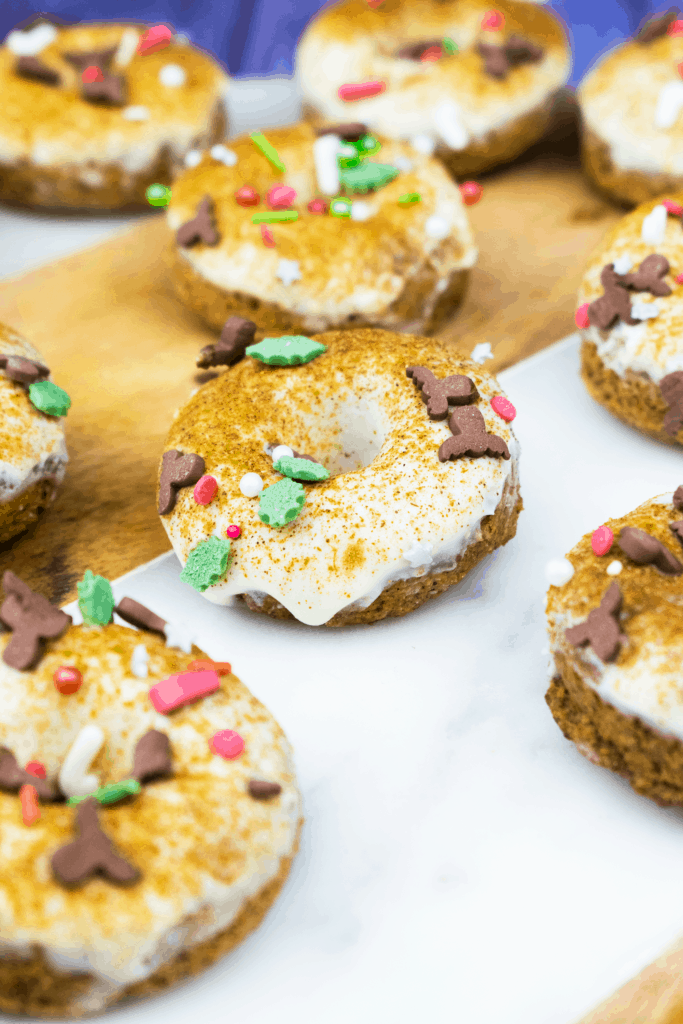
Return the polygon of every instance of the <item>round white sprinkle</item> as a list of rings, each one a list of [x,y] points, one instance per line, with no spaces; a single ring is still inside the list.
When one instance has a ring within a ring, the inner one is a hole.
[[[272,456],[273,462],[277,462],[279,458],[288,457],[293,457],[293,450],[289,446],[285,445],[279,445],[272,451]]]
[[[319,190],[325,195],[333,196],[337,194],[340,182],[337,155],[341,147],[341,139],[336,135],[331,133],[318,137],[313,144],[313,156],[317,182]]]
[[[237,162],[238,158],[236,153],[222,144],[216,144],[211,148],[210,153],[212,158],[221,162],[227,166],[234,166]]]
[[[426,220],[425,228],[426,234],[430,237],[439,240],[445,239],[450,233],[450,224],[442,217],[437,215],[433,215]]]
[[[186,153],[184,160],[186,166],[190,168],[196,167],[201,161],[202,157],[202,153],[197,150],[191,150]]]
[[[180,65],[174,64],[167,64],[162,67],[159,72],[158,77],[161,84],[167,87],[179,87],[185,84],[186,80],[186,72]]]
[[[633,318],[641,321],[653,318],[659,315],[660,311],[658,304],[655,302],[647,302],[637,299],[632,302],[631,309],[631,314]]]
[[[630,256],[626,255],[615,259],[613,264],[615,272],[620,275],[624,275],[630,272],[633,266],[633,262]]]
[[[471,360],[479,364],[482,364],[486,361],[493,358],[493,355],[490,343],[486,342],[487,343],[482,342],[475,346],[470,356]]]
[[[122,110],[122,116],[126,119],[132,121],[144,121],[150,119],[150,112],[147,107],[140,105],[128,106]]]
[[[607,574],[611,576],[615,576],[620,574],[623,569],[623,564],[618,560],[613,560],[608,566],[606,570]]]
[[[164,626],[164,632],[166,639],[166,647],[177,648],[187,654],[191,653],[194,640],[194,636],[183,626],[176,623],[172,623],[167,621]]]
[[[131,659],[131,671],[137,678],[148,678],[148,670],[149,654],[144,644],[139,644],[134,648]]]
[[[677,120],[683,104],[683,80],[674,80],[667,83],[660,89],[657,99],[654,115],[654,126],[661,130],[667,130],[672,128]]]
[[[545,567],[545,573],[548,583],[555,586],[563,586],[571,579],[574,573],[574,568],[571,562],[565,558],[560,559],[554,559],[548,562]]]
[[[128,66],[136,51],[140,36],[139,32],[132,27],[128,27],[123,31],[114,59],[114,64],[119,67],[124,67]]]
[[[643,242],[655,246],[659,245],[664,241],[668,214],[665,206],[660,204],[654,207],[650,214],[643,218],[641,233],[641,238]]]
[[[99,778],[93,774],[85,774],[104,743],[105,735],[102,729],[93,723],[83,727],[74,740],[62,765],[59,775],[59,786],[66,797],[89,795],[99,788]]]
[[[361,201],[354,201],[351,205],[351,220],[362,222],[371,218],[375,212],[374,208],[368,203]]]
[[[255,473],[247,473],[241,478],[239,485],[240,491],[246,496],[251,498],[257,496],[263,489],[264,483],[261,477]]]
[[[14,30],[8,34],[5,40],[5,44],[12,53],[18,56],[33,56],[39,53],[57,38],[58,30],[53,24],[42,22],[27,31]]]
[[[301,279],[300,263],[296,260],[288,260],[283,258],[279,260],[277,271],[277,276],[286,287],[292,284],[292,283]]]
[[[188,45],[190,42],[190,38],[187,34],[181,33],[177,33],[174,37],[174,42],[179,45]]]
[[[460,151],[468,145],[469,139],[469,134],[462,123],[459,110],[451,101],[445,101],[436,108],[433,113],[433,121],[443,141],[453,150]]]
[[[418,134],[412,137],[411,142],[412,145],[415,150],[420,153],[428,156],[432,154],[435,148],[436,144],[435,140],[431,136],[424,134]]]
[[[409,173],[413,171],[414,165],[412,161],[406,157],[402,156],[398,156],[392,163],[403,173]]]

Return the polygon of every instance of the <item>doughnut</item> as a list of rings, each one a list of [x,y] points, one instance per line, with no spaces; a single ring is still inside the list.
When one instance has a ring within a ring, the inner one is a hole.
[[[2,863],[0,914],[0,1010],[14,1014],[76,1017],[100,1012],[123,998],[152,995],[204,969],[239,943],[263,918],[286,878],[297,843],[301,807],[289,746],[278,724],[232,672],[230,664],[213,662],[195,645],[186,630],[127,597],[116,603],[109,582],[89,571],[78,585],[81,625],[7,571],[0,619],[10,632],[0,635],[0,856]],[[137,629],[113,622],[114,612]]]
[[[683,189],[683,83],[679,69],[683,56],[683,23],[672,9],[667,15],[650,20],[635,37],[611,50],[584,78],[577,91],[582,120],[582,160],[585,171],[600,190],[613,200],[628,205],[644,202],[665,192]]]
[[[616,225],[591,256],[579,291],[576,321],[582,333],[581,361],[583,381],[592,396],[623,421],[668,444],[683,444],[683,286],[683,248],[683,192],[643,204],[627,215]]]
[[[518,447],[510,423],[517,414],[491,373],[436,340],[369,329],[266,339],[245,347],[243,323],[232,323],[233,346],[207,346],[200,362],[223,370],[200,388],[176,416],[168,436],[159,474],[159,514],[183,569],[181,578],[215,604],[226,604],[239,595],[252,610],[314,626],[366,623],[405,614],[462,579],[484,556],[513,538],[521,506],[517,473]]]
[[[318,135],[306,124],[268,132],[265,141],[281,164],[276,167],[249,136],[230,142],[233,165],[226,165],[224,153],[204,152],[200,162],[175,182],[166,217],[174,238],[171,249],[173,283],[180,298],[217,331],[233,314],[256,321],[260,337],[269,332],[313,333],[328,329],[363,325],[434,332],[459,305],[477,253],[460,193],[437,161],[411,151],[406,144],[376,140],[360,125],[329,126],[337,131]],[[368,141],[378,156],[364,157],[351,142],[342,140],[351,133],[359,146]],[[340,168],[338,150],[344,146],[354,167]],[[203,218],[203,234],[192,229]],[[380,177],[377,185],[368,184],[374,173]]]
[[[297,69],[308,117],[314,122],[361,120],[374,132],[394,139],[409,140],[417,152],[436,152],[454,176],[479,173],[518,156],[543,135],[549,125],[554,99],[570,77],[570,53],[567,38],[559,21],[550,11],[519,0],[500,0],[493,11],[485,0],[422,0],[418,16],[412,0],[386,0],[378,5],[362,0],[345,0],[321,12],[306,28],[297,52]]]
[[[69,395],[50,380],[50,371],[39,352],[26,340],[6,325],[0,323],[0,545],[21,533],[36,521],[54,499],[65,474],[68,458],[64,436],[63,419],[70,405]]]
[[[683,698],[680,685],[683,656],[683,486],[673,492],[651,499],[623,517],[612,519],[584,536],[568,555],[567,573],[548,591],[547,612],[553,677],[545,700],[562,732],[588,759],[626,778],[635,790],[662,805],[683,805]]]
[[[153,183],[169,184],[187,156],[199,147],[221,141],[227,128],[223,99],[229,81],[216,61],[176,35],[150,47],[145,25],[127,23],[81,23],[68,26],[51,23],[48,16],[42,16],[9,33],[0,49],[0,196],[5,201],[39,207],[111,209],[147,205],[146,190]]]

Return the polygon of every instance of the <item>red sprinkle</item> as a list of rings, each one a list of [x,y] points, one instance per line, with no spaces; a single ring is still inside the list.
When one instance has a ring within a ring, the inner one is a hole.
[[[481,185],[474,181],[466,181],[459,186],[463,202],[468,206],[476,204],[481,198],[483,193],[483,189]]]
[[[82,82],[87,83],[100,82],[104,80],[104,76],[100,68],[94,65],[86,67],[82,74]]]
[[[384,1],[385,0],[367,0],[368,6],[372,8],[375,8],[381,5]]]
[[[490,404],[494,411],[507,422],[514,420],[516,416],[516,410],[514,406],[508,399],[501,395],[497,395],[492,398]]]
[[[217,754],[227,759],[233,759],[239,756],[243,752],[245,744],[243,739],[237,732],[227,729],[218,732],[210,739],[209,744],[212,750]]]
[[[215,478],[210,475],[203,475],[195,485],[193,495],[196,502],[201,505],[208,505],[212,500],[217,492],[218,484]]]
[[[683,274],[679,274],[675,279],[676,283],[679,284],[683,284]]]
[[[667,35],[672,36],[676,36],[683,35],[683,20],[673,20],[667,27]]]
[[[174,675],[160,681],[149,690],[149,697],[155,709],[159,712],[165,714],[185,704],[212,693],[220,687],[220,680],[218,674],[214,671],[201,670]]]
[[[664,200],[662,204],[666,207],[667,213],[673,216],[679,216],[683,215],[683,206],[671,200]]]
[[[385,81],[375,80],[361,83],[352,83],[341,85],[338,89],[338,95],[341,100],[349,102],[358,100],[383,93],[387,87]]]
[[[241,529],[239,525],[235,524],[230,524],[226,530],[226,534],[229,539],[237,539],[241,534]]]
[[[505,21],[504,16],[501,12],[494,10],[489,10],[484,16],[481,23],[481,28],[484,30],[498,30],[502,29]]]
[[[28,784],[23,784],[19,790],[19,794],[21,805],[23,824],[30,826],[39,820],[41,815],[36,788],[32,785]]]
[[[138,54],[149,54],[165,48],[170,44],[173,34],[171,29],[165,25],[161,24],[152,27],[143,34],[138,43],[137,50]]]
[[[260,202],[260,196],[251,186],[244,186],[235,193],[235,199],[238,204],[244,207],[255,206]]]
[[[220,662],[216,662],[212,660],[207,659],[192,661],[188,667],[188,671],[215,671],[219,676],[230,675],[232,670],[230,663]]]
[[[316,197],[307,204],[308,211],[314,214],[326,214],[328,211],[328,204],[322,197]]]
[[[588,313],[589,303],[585,303],[577,309],[574,316],[576,326],[581,329],[586,328],[590,326],[590,321]]]
[[[265,245],[270,248],[275,247],[276,243],[273,235],[271,230],[267,224],[262,223],[260,227],[262,239]]]
[[[270,188],[267,194],[267,200],[270,207],[275,210],[280,209],[287,209],[291,207],[297,195],[296,191],[289,186],[281,184]]]
[[[59,692],[65,695],[69,695],[75,693],[80,687],[82,683],[82,676],[80,671],[74,666],[61,666],[54,672],[53,679],[55,685]]]
[[[613,531],[608,527],[603,525],[592,532],[591,541],[591,545],[594,553],[598,556],[602,556],[608,553],[612,547],[614,538]]]
[[[677,70],[680,76],[683,77],[683,62],[681,62],[677,64]]]
[[[420,57],[420,62],[435,62],[441,59],[443,55],[443,51],[441,46],[431,46],[424,50]]]
[[[30,761],[25,765],[25,770],[31,774],[43,779],[46,779],[46,768],[40,761]]]

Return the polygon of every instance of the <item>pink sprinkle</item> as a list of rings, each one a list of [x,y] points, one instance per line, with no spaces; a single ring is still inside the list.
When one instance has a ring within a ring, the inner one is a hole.
[[[30,761],[25,765],[25,770],[31,774],[40,778],[45,779],[47,774],[45,766],[41,762],[35,761]]]
[[[675,216],[679,216],[683,215],[683,206],[671,200],[665,200],[662,204],[666,209],[668,214]]]
[[[603,525],[592,532],[591,541],[591,545],[594,553],[598,556],[603,556],[609,552],[613,544],[614,536],[612,530],[608,527]]]
[[[165,714],[185,704],[207,695],[220,688],[220,679],[216,671],[199,671],[179,674],[170,676],[154,685],[149,691],[149,697],[155,709],[159,712]]]
[[[235,199],[238,204],[244,207],[258,205],[260,198],[259,194],[250,186],[244,186],[235,192]]]
[[[241,533],[241,527],[236,524],[232,524],[227,527],[226,532],[227,537],[232,540],[240,537]]]
[[[424,50],[420,57],[420,62],[435,62],[441,59],[443,55],[442,46],[431,46]]]
[[[501,30],[504,24],[504,16],[501,12],[494,10],[489,10],[484,16],[481,23],[481,28],[484,30]]]
[[[263,242],[266,246],[271,248],[276,246],[275,240],[271,230],[267,224],[262,223],[260,226],[261,233]]]
[[[307,204],[308,211],[314,214],[326,214],[328,211],[328,204],[322,197],[316,197]]]
[[[41,813],[38,801],[37,791],[34,786],[28,784],[20,786],[19,794],[22,813],[22,817],[24,824],[30,826],[40,819]]]
[[[168,46],[171,41],[173,33],[168,26],[160,24],[152,27],[145,32],[140,39],[137,48],[138,54],[146,54],[155,52]]]
[[[272,209],[287,209],[291,207],[297,195],[296,191],[289,186],[281,184],[272,187],[267,194],[267,199],[268,203]]]
[[[677,64],[677,70],[680,76],[683,77],[683,62],[681,62]]]
[[[589,307],[589,303],[585,303],[577,309],[574,316],[576,326],[581,329],[586,328],[590,326],[590,321],[588,311]]]
[[[104,80],[104,76],[100,68],[94,65],[86,67],[82,74],[82,81],[87,84],[95,82],[100,82]]]
[[[496,413],[507,422],[514,420],[516,416],[516,410],[514,406],[508,399],[501,395],[498,395],[491,399],[490,405]]]
[[[209,744],[212,750],[217,754],[227,759],[233,759],[239,756],[244,749],[245,744],[243,739],[237,732],[227,729],[219,731],[210,739]]]
[[[676,283],[679,284],[683,284],[683,274],[679,274],[675,279]]]
[[[667,35],[672,36],[676,36],[683,35],[683,20],[674,20],[668,25],[667,30]]]
[[[379,94],[384,92],[386,88],[386,84],[384,81],[377,80],[360,83],[345,84],[339,87],[338,91],[338,95],[341,100],[349,102],[358,100]]]
[[[483,193],[483,189],[481,185],[474,181],[466,181],[459,186],[459,188],[463,202],[468,206],[476,204],[481,198]]]
[[[193,495],[196,502],[201,505],[208,505],[215,496],[218,486],[216,479],[210,475],[204,475],[199,479],[194,488]]]

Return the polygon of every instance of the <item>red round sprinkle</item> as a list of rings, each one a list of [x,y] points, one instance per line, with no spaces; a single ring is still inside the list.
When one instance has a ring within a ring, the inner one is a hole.
[[[94,66],[89,66],[82,72],[82,82],[87,83],[100,82],[104,80],[104,76],[101,70],[98,66],[92,65]]]
[[[236,202],[243,207],[256,206],[260,201],[260,196],[251,186],[244,186],[235,193]]]
[[[241,529],[239,525],[235,524],[232,524],[227,527],[226,534],[229,539],[237,539],[241,534]]]
[[[54,673],[53,678],[55,685],[59,692],[65,695],[69,695],[75,693],[80,687],[82,683],[82,676],[80,671],[74,666],[60,666]]]
[[[677,70],[680,76],[683,77],[683,62],[681,62],[677,64]]]
[[[201,505],[207,505],[211,502],[215,495],[218,487],[218,483],[214,477],[210,475],[203,475],[195,485],[193,495],[196,502]]]
[[[43,779],[46,779],[46,768],[40,761],[30,761],[25,765],[25,770],[31,774]]]
[[[338,88],[338,95],[341,100],[349,102],[358,100],[379,94],[385,91],[386,85],[385,81],[376,80],[359,83],[350,83],[342,85]]]
[[[590,326],[590,321],[588,313],[589,303],[585,303],[577,309],[574,316],[576,326],[581,329],[586,328]]]
[[[676,283],[679,284],[683,284],[683,274],[679,274],[675,279]]]
[[[598,556],[602,556],[608,553],[612,546],[614,538],[612,530],[608,527],[603,525],[592,532],[591,541],[591,545],[594,553]]]
[[[683,205],[677,203],[671,200],[664,200],[662,204],[666,207],[667,213],[673,216],[679,216],[683,215]]]
[[[22,818],[25,825],[31,825],[40,819],[41,815],[36,788],[29,784],[25,784],[20,787],[19,794],[22,813]]]
[[[683,20],[673,20],[667,27],[667,35],[676,36],[683,35]]]
[[[420,57],[420,62],[435,62],[441,59],[443,55],[442,46],[431,46],[424,50]]]
[[[155,52],[168,46],[171,41],[173,33],[168,26],[160,24],[152,27],[143,34],[138,43],[137,50],[138,54],[147,54]]]
[[[490,405],[496,413],[507,422],[514,420],[516,416],[516,410],[514,406],[508,399],[501,395],[498,395],[491,399]]]
[[[504,15],[500,12],[495,10],[491,10],[486,13],[482,19],[481,26],[482,30],[499,30],[503,28],[504,22]]]
[[[483,189],[481,185],[474,181],[466,181],[459,186],[463,202],[468,206],[476,204],[481,198],[483,193]]]
[[[273,235],[271,230],[267,224],[261,224],[260,227],[262,239],[265,245],[270,248],[275,247],[276,243]]]
[[[308,211],[314,214],[326,214],[328,211],[328,204],[322,197],[316,197],[307,204]]]
[[[243,739],[237,732],[227,729],[218,732],[213,736],[209,742],[210,747],[215,753],[227,759],[233,759],[239,756],[244,749],[245,744]]]
[[[291,207],[297,195],[296,191],[289,186],[281,184],[270,188],[267,194],[267,199],[269,206],[273,209],[287,209]]]

